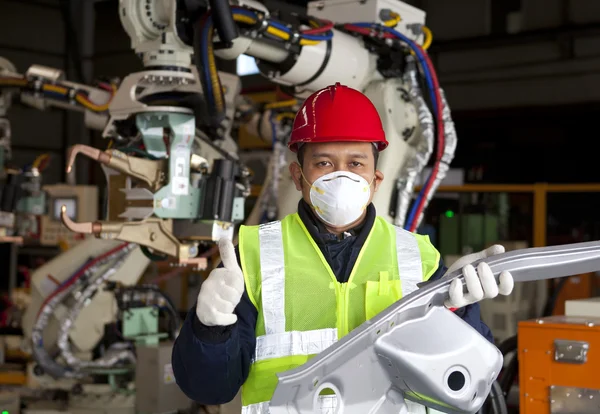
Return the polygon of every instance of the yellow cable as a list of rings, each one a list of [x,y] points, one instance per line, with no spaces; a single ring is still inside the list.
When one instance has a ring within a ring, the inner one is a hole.
[[[266,32],[283,40],[289,40],[290,36],[288,33],[272,26],[268,26]],[[248,16],[238,14],[234,14],[234,20],[238,22],[250,24],[256,24],[257,20],[252,18]],[[300,45],[315,45],[321,42],[319,41],[300,39]]]
[[[433,38],[433,36],[432,32],[428,27],[423,25],[422,30],[424,34],[424,39],[423,44],[422,46],[424,50],[427,50],[430,46],[432,42]]]
[[[401,17],[399,14],[391,12],[390,15],[393,18],[383,23],[386,27],[394,27],[401,21]]]
[[[107,110],[108,110],[110,101],[107,103],[103,105],[98,105],[91,102],[86,99],[81,95],[77,94],[75,98],[78,103],[79,103],[87,109],[88,109],[95,112],[103,112]]]
[[[318,41],[302,39],[299,43],[303,46],[309,46],[316,45],[320,43],[320,41]]]
[[[213,29],[212,24],[208,31],[208,66],[209,72],[211,76],[211,81],[217,112],[223,112],[224,106],[223,98],[221,94],[221,88],[220,81],[217,70],[216,61],[214,56],[213,45]]]
[[[292,100],[280,101],[275,102],[265,105],[265,109],[272,109],[285,107],[292,106],[298,103],[296,99],[290,99]]]
[[[250,24],[255,24],[256,22],[256,20],[248,16],[238,14],[234,14],[234,21]]]
[[[276,119],[277,121],[281,121],[283,119],[295,119],[296,114],[291,112],[285,112],[287,113],[282,113],[277,116]]]
[[[279,29],[272,26],[268,26],[267,31],[267,33],[271,34],[275,36],[284,40],[289,40],[290,36],[289,34],[284,31]]]
[[[38,168],[41,163],[50,156],[46,153],[40,155],[33,161],[32,166],[34,168]]]
[[[65,95],[68,93],[68,89],[64,87],[49,84],[45,84],[42,88],[44,91],[48,91],[58,93]]]

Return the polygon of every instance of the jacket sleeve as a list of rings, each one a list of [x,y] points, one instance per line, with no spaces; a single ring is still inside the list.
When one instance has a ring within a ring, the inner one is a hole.
[[[204,405],[220,405],[231,401],[235,397],[248,375],[255,348],[255,329],[257,317],[257,310],[251,302],[245,291],[235,311],[237,322],[230,326],[219,326],[209,327],[202,324],[196,314],[196,304],[189,310],[179,335],[175,342],[172,354],[172,364],[175,378],[178,385],[185,395],[192,400]]]
[[[475,329],[483,336],[491,342],[494,343],[494,339],[490,328],[485,324],[481,318],[480,303],[473,303],[475,304],[468,305],[455,311],[455,314],[460,317],[471,326]],[[439,280],[446,272],[447,268],[445,267],[442,259],[440,259],[438,267],[434,274],[429,279],[429,281]]]

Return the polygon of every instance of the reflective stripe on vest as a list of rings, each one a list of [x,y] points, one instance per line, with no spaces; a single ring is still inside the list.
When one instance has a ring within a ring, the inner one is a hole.
[[[262,308],[266,335],[285,333],[285,274],[284,253],[282,237],[281,221],[271,223],[259,226],[260,252],[260,260],[262,280]]]
[[[256,340],[255,362],[266,359],[283,357],[297,355],[313,355],[318,354],[337,341],[337,328],[331,328],[309,331],[294,331],[268,335],[259,336]]]
[[[336,414],[337,402],[337,397],[333,395],[320,395],[318,399],[318,409],[320,414]],[[242,414],[269,414],[269,402],[264,402],[242,407]],[[415,414],[420,414],[420,412],[416,412]],[[413,414],[411,411],[410,414]]]

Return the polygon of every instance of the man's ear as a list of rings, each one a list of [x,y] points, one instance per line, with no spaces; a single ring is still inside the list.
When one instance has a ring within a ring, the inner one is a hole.
[[[374,191],[377,192],[380,185],[384,178],[384,176],[382,172],[378,170],[375,171],[374,184]]]
[[[295,186],[298,191],[302,191],[302,173],[300,165],[296,162],[292,162],[289,166],[289,171],[294,182]]]

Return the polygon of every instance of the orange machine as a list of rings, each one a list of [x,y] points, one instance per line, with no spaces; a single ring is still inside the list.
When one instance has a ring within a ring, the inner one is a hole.
[[[518,330],[520,414],[570,413],[587,414],[600,414],[600,318],[589,318],[569,316],[553,316],[545,318],[520,322]]]

